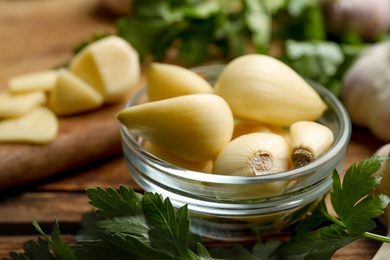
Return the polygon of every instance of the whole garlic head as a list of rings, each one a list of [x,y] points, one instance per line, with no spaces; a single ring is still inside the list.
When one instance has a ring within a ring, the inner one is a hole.
[[[390,141],[390,132],[387,128],[390,123],[390,42],[384,42],[372,45],[362,52],[355,62],[349,69],[343,78],[341,98],[351,118],[351,120],[355,125],[367,127],[377,138],[386,141]]]

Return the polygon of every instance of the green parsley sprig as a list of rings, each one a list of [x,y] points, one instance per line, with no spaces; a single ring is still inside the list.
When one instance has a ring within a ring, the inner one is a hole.
[[[87,194],[90,200],[90,204],[96,207],[97,220],[92,223],[83,223],[90,225],[96,234],[83,234],[76,243],[69,245],[61,240],[58,221],[55,220],[51,236],[46,235],[39,226],[37,222],[33,220],[33,225],[42,236],[35,242],[31,240],[26,242],[22,253],[10,252],[11,259],[103,259],[171,259],[175,260],[216,259],[260,259],[264,260],[287,259],[329,259],[339,249],[358,239],[367,238],[390,243],[390,238],[369,232],[376,227],[373,219],[383,214],[383,209],[390,203],[390,198],[384,195],[374,196],[370,195],[372,191],[380,181],[380,177],[373,175],[387,158],[376,156],[362,161],[361,163],[352,165],[346,172],[342,184],[338,171],[333,172],[333,189],[330,194],[332,206],[338,216],[332,216],[329,212],[323,199],[311,216],[297,226],[296,232],[289,241],[285,242],[273,240],[264,241],[260,239],[250,251],[237,243],[230,248],[207,248],[199,242],[193,241],[190,232],[190,220],[187,205],[175,210],[168,198],[162,198],[159,194],[146,192],[142,195],[133,190],[121,185],[118,191],[112,188],[104,189],[99,187],[87,189]]]

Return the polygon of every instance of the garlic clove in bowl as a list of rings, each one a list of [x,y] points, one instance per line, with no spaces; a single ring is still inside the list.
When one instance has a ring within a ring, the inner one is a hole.
[[[194,72],[181,66],[170,64],[166,64],[154,62],[150,64],[146,72],[146,77],[148,84],[147,90],[149,99],[150,101],[154,101],[178,96],[191,94],[204,93],[213,93],[213,89],[209,82]]]
[[[301,77],[293,70],[285,64],[275,58],[266,55],[256,54],[249,54],[237,58],[229,63],[222,71],[215,84],[215,93],[224,98],[230,106],[235,117],[254,120],[272,125],[284,126],[288,126],[297,121],[306,120],[310,121],[319,119],[327,108],[327,106],[316,91]]]
[[[292,155],[292,163],[294,167],[300,167],[305,165],[313,161],[326,152],[334,142],[334,136],[332,131],[327,127],[323,125],[316,122],[310,121],[300,121],[291,125],[290,130],[291,137]]]
[[[219,96],[212,94],[193,94],[156,101],[141,104],[123,109],[117,115],[118,120],[131,132],[148,140],[166,149],[176,155],[186,160],[193,161],[205,161],[213,159],[219,152],[231,139],[234,125],[234,121],[232,113],[227,103]]]

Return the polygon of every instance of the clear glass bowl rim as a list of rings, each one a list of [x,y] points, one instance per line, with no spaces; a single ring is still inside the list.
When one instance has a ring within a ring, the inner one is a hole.
[[[258,176],[231,176],[197,172],[181,168],[164,161],[145,150],[136,140],[135,135],[129,132],[123,124],[120,124],[120,129],[122,134],[130,144],[135,149],[149,160],[153,161],[170,169],[166,174],[190,181],[194,181],[221,184],[252,184],[272,182],[291,179],[310,174],[337,159],[348,144],[350,137],[352,128],[350,119],[348,113],[340,100],[324,87],[315,82],[308,80],[310,83],[320,95],[326,97],[333,105],[336,114],[340,123],[340,135],[335,138],[333,146],[323,155],[308,165],[283,172],[273,174]],[[220,71],[226,64],[217,64],[213,65],[208,65],[191,68],[194,72],[201,73],[210,73],[210,71],[216,72]],[[135,105],[136,103],[147,91],[146,87],[142,87],[124,106],[124,108]]]

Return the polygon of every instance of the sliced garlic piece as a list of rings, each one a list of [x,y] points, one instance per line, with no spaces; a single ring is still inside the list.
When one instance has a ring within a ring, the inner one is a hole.
[[[30,111],[34,108],[45,103],[46,101],[46,94],[42,91],[36,91],[20,94],[11,94],[8,90],[4,90],[0,92],[0,118],[7,118],[11,117],[20,116]]]
[[[313,161],[326,152],[330,147],[333,144],[334,138],[333,132],[327,127],[321,124],[315,122],[307,121],[301,121],[295,123],[291,125],[290,130],[291,137],[292,155],[292,162],[294,167],[300,167],[305,165]]]
[[[197,162],[185,160],[173,154],[167,150],[163,148],[148,141],[145,141],[143,144],[144,149],[155,156],[169,163],[188,170],[206,173],[211,173],[213,163],[212,160]]]
[[[171,64],[153,63],[147,68],[146,77],[148,85],[147,89],[149,98],[150,101],[154,101],[178,96],[191,94],[204,93],[213,93],[213,88],[206,80],[194,72],[186,68]]]
[[[253,133],[238,137],[223,148],[214,161],[213,173],[215,174],[241,176],[257,176],[286,171],[288,168],[289,159],[291,154],[289,145],[283,137],[272,133]]]
[[[66,69],[62,69],[58,71],[58,78],[56,84],[54,88],[51,92],[49,98],[49,105],[52,110],[58,115],[73,115],[79,113],[90,111],[99,108],[103,103],[103,97],[93,88],[79,78],[68,70]]]
[[[115,102],[121,100],[126,97],[131,90],[140,81],[140,71],[139,56],[135,49],[127,42],[123,39],[117,36],[109,36],[88,45],[85,49],[73,57],[70,66],[70,70],[98,91],[104,98],[105,102]]]
[[[8,82],[8,88],[10,92],[15,93],[23,93],[33,91],[51,91],[54,87],[57,77],[57,70],[44,70],[46,71],[41,71],[24,74],[18,75],[10,78]]]
[[[142,104],[126,108],[119,112],[117,115],[118,120],[132,132],[168,150],[181,158],[192,161],[206,161],[214,158],[219,152],[231,139],[234,125],[232,112],[226,102],[219,96],[212,94],[191,94]]]
[[[297,121],[305,120],[310,121],[318,119],[328,107],[315,90],[293,70],[285,64],[278,60],[269,56],[258,54],[249,54],[237,58],[232,61],[224,68],[215,85],[215,93],[224,98],[230,106],[235,117],[254,120],[273,125],[288,126]]]
[[[50,142],[54,140],[57,134],[58,130],[58,122],[57,118],[53,112],[49,109],[44,107],[38,107],[33,109],[26,114],[19,117],[11,118],[0,121],[0,142],[21,143],[45,144]]]

